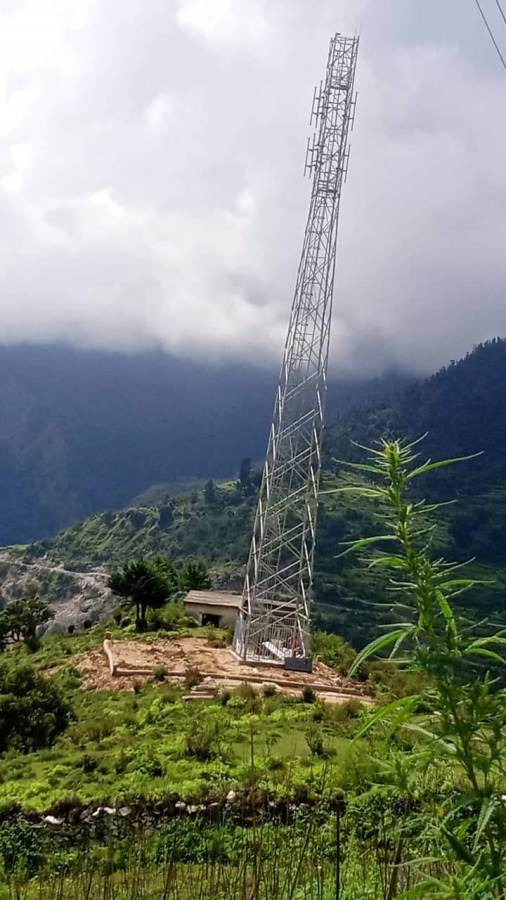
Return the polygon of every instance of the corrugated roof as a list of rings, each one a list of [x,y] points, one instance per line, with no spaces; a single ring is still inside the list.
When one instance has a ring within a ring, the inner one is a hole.
[[[216,606],[226,606],[240,608],[242,605],[242,597],[240,594],[223,591],[205,591],[193,590],[188,593],[183,602],[185,603],[194,604]]]

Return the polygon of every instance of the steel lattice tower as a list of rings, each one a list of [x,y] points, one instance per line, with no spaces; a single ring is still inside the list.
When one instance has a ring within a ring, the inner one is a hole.
[[[355,111],[354,81],[358,49],[358,38],[347,38],[337,34],[331,39],[325,81],[314,93],[311,121],[316,123],[316,132],[307,148],[305,171],[313,173],[311,200],[275,404],[244,587],[242,605],[234,637],[234,651],[242,660],[283,662],[294,667],[309,665],[310,645],[311,595],[326,380],[340,198],[349,160],[348,136]]]

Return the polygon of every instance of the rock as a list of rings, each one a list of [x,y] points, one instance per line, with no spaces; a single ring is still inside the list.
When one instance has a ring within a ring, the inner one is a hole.
[[[182,801],[179,801],[175,803],[175,809],[178,813],[185,812],[186,812],[187,808],[187,804]]]
[[[117,810],[116,809],[116,808],[109,807],[105,807],[104,806],[103,811],[106,815],[116,815]]]
[[[227,803],[233,803],[236,799],[237,795],[236,791],[232,790],[230,790],[227,794],[226,799]]]
[[[46,815],[42,816],[42,821],[54,826],[60,826],[63,824],[64,820],[60,818],[58,818],[52,815]]]
[[[119,808],[118,812],[121,817],[125,818],[129,817],[132,813],[132,811],[131,807],[127,806],[122,806],[124,807]]]

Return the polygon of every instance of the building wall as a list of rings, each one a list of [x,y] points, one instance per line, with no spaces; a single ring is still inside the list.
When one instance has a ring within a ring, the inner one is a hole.
[[[187,613],[201,622],[203,615],[220,616],[220,626],[224,627],[235,626],[236,621],[238,614],[238,608],[229,606],[222,606],[214,604],[205,604],[189,603],[184,605]]]

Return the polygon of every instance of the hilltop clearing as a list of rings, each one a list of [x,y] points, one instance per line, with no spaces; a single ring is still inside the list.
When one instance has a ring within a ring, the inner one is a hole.
[[[168,683],[185,684],[191,672],[195,684],[186,699],[212,698],[225,689],[234,689],[245,683],[260,691],[268,685],[288,696],[297,697],[305,687],[312,689],[318,699],[332,703],[339,703],[354,698],[366,703],[370,701],[370,695],[363,685],[351,682],[321,661],[315,661],[312,674],[287,672],[282,667],[273,665],[252,666],[241,663],[231,652],[230,647],[216,647],[212,637],[184,637],[153,640],[106,640],[103,647],[93,649],[75,658],[75,668],[83,674],[82,685],[85,689],[104,690],[132,690],[137,683],[144,683],[160,672]]]
[[[103,650],[104,630],[95,628],[84,634],[45,637],[39,650],[29,655],[19,646],[5,654],[5,664],[14,667],[27,660],[59,689],[72,711],[72,722],[51,747],[24,754],[13,748],[0,761],[0,809],[18,805],[25,811],[51,812],[81,810],[103,804],[114,807],[132,803],[154,803],[163,798],[191,803],[225,798],[229,792],[247,789],[253,751],[255,771],[265,794],[286,799],[324,773],[330,787],[349,777],[349,765],[357,753],[350,742],[372,691],[389,696],[386,684],[351,685],[346,678],[322,663],[317,664],[313,683],[327,681],[335,702],[329,705],[318,698],[318,691],[293,687],[285,692],[271,682],[271,672],[262,673],[253,686],[240,679],[231,676],[244,670],[231,656],[229,649],[212,647],[217,639],[224,641],[225,633],[194,630],[191,635],[182,631],[162,641],[153,633],[132,642],[121,629],[115,629],[113,647],[118,649],[118,664],[131,667],[131,672],[111,679]],[[202,681],[195,662],[222,671],[223,681],[217,678],[213,697],[186,702],[182,698]],[[150,662],[151,674],[135,675],[136,664]],[[179,677],[171,679],[167,663],[173,658]],[[283,683],[285,672],[279,671],[273,675]],[[338,652],[347,648],[335,639]]]

